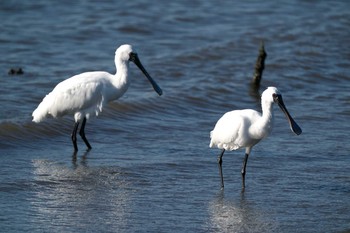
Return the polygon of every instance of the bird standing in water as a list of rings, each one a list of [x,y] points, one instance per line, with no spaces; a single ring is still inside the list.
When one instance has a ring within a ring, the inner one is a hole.
[[[210,134],[211,139],[209,147],[213,148],[214,146],[222,150],[218,157],[219,172],[221,180],[221,187],[224,188],[224,183],[222,169],[222,158],[226,150],[230,151],[245,148],[245,156],[241,172],[242,176],[242,188],[245,189],[245,181],[246,167],[249,155],[253,146],[257,144],[262,139],[268,136],[272,129],[273,117],[273,104],[277,103],[286,116],[291,129],[295,134],[299,135],[303,132],[301,129],[293,119],[285,106],[280,93],[276,87],[268,87],[263,93],[261,98],[262,114],[252,109],[236,110],[225,113],[218,121]]]
[[[126,44],[120,46],[115,53],[116,74],[112,74],[102,71],[87,72],[76,75],[61,82],[46,96],[32,114],[33,118],[33,122],[39,123],[49,116],[56,118],[66,115],[74,115],[75,123],[71,137],[75,151],[78,151],[76,134],[81,123],[81,127],[79,133],[86,145],[88,149],[92,148],[85,135],[85,127],[87,119],[91,116],[98,116],[106,104],[121,97],[125,93],[129,86],[129,61],[134,62],[139,69],[143,72],[152,85],[155,91],[162,96],[162,90],[151,77],[143,66],[139,59],[137,54],[133,49],[131,45]]]

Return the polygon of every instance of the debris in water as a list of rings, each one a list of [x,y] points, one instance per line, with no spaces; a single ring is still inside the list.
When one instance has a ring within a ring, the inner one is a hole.
[[[8,72],[9,75],[22,75],[24,73],[22,68],[11,68]]]

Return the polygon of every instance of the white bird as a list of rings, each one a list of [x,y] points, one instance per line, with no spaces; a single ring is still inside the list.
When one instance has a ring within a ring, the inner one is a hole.
[[[115,53],[115,59],[116,73],[115,75],[102,71],[87,72],[76,75],[61,82],[46,96],[32,114],[33,118],[33,122],[40,122],[49,116],[56,118],[69,114],[74,115],[75,123],[71,137],[75,151],[78,151],[76,136],[79,124],[81,123],[81,128],[79,132],[88,149],[92,149],[85,135],[84,129],[87,120],[91,116],[97,116],[108,102],[118,99],[125,93],[129,86],[129,61],[133,61],[136,65],[144,74],[148,79],[157,93],[162,96],[162,90],[151,77],[143,66],[139,59],[137,54],[133,49],[131,45],[126,44],[120,46]]]
[[[222,158],[226,150],[230,151],[245,148],[245,156],[241,172],[242,176],[242,188],[245,189],[245,179],[247,160],[253,146],[259,142],[262,139],[268,136],[272,129],[273,117],[273,104],[277,103],[286,116],[288,120],[291,129],[295,134],[299,135],[303,132],[290,115],[285,106],[280,93],[276,87],[268,87],[261,95],[262,114],[252,109],[236,110],[225,113],[218,121],[210,134],[211,139],[209,147],[211,148],[216,147],[222,150],[218,157],[219,172],[221,180],[221,187],[224,187],[222,168]]]

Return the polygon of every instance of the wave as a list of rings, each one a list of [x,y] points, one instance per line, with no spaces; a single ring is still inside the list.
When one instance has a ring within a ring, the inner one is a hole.
[[[74,122],[74,117],[69,115],[57,119],[49,118],[39,124],[32,122],[30,118],[19,120],[14,118],[11,120],[8,119],[0,121],[0,148],[7,148],[21,145],[22,146],[30,146],[33,141],[49,138],[63,136],[69,136],[73,128]],[[118,122],[117,128],[124,129],[128,128],[128,125],[123,124],[119,124],[119,122],[124,122],[135,116],[142,116],[137,120],[145,120],[146,119],[155,113],[158,117],[161,115],[166,113],[166,107],[160,97],[153,97],[149,98],[128,98],[113,102],[106,106],[98,117],[101,121],[100,127],[104,128],[103,124],[106,124],[106,129],[117,122]],[[94,117],[90,122],[100,121]]]

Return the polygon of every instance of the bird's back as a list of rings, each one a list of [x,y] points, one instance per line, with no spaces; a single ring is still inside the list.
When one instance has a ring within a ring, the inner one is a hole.
[[[254,110],[248,109],[243,110],[236,110],[225,113],[218,121],[213,129],[210,134],[211,139],[209,147],[217,147],[221,149],[230,150],[234,150],[246,147],[251,145],[255,145],[259,140],[252,138],[251,137],[249,130],[250,127],[255,120],[261,117],[260,113]]]
[[[80,120],[81,117],[88,117],[92,114],[98,115],[102,110],[104,102],[104,89],[110,79],[111,73],[96,71],[98,72],[88,72],[77,75],[65,80],[60,83],[48,94],[34,111],[32,115],[34,122],[39,122],[50,115],[53,117],[60,117],[67,114],[75,114],[75,121]]]

